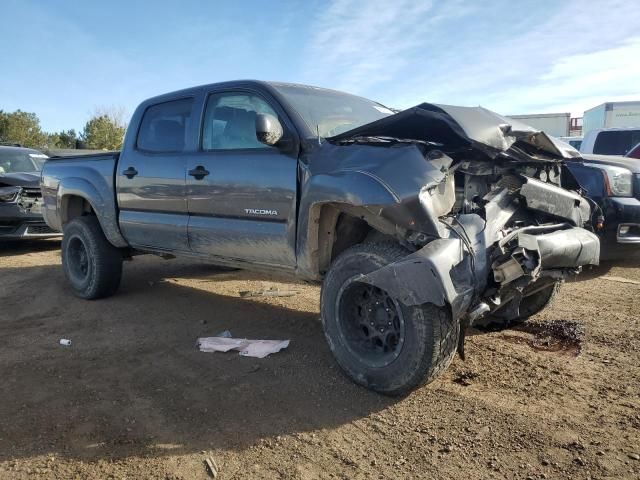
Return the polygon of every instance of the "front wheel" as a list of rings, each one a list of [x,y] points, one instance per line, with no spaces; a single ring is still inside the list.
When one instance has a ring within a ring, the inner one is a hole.
[[[409,254],[406,250],[395,244],[379,243],[364,243],[346,250],[335,260],[325,278],[321,295],[321,314],[325,335],[329,345],[338,363],[348,376],[359,384],[386,395],[402,395],[434,379],[451,363],[456,350],[460,329],[459,322],[453,321],[449,309],[429,304],[418,306],[405,306],[383,290],[360,281],[361,274],[367,274]]]
[[[115,293],[120,283],[123,259],[121,251],[108,242],[96,217],[92,216],[83,216],[74,219],[65,225],[62,246],[62,262],[65,275],[76,295],[85,299],[94,299],[106,297]]]

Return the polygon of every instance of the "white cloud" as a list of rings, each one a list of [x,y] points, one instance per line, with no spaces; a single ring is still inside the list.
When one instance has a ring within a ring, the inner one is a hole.
[[[518,101],[506,100],[512,103],[519,103],[521,111],[557,111],[567,111],[580,116],[587,109],[607,101],[640,100],[640,63],[634,60],[640,58],[640,36],[629,40],[619,47],[594,52],[563,57],[553,64],[550,71],[540,77],[536,83],[527,89],[527,97]],[[505,99],[516,97],[519,93],[514,89],[510,89],[505,92]]]
[[[574,1],[564,3],[560,9],[550,14],[544,21],[534,24],[522,24],[511,30],[508,36],[490,42],[478,37],[474,46],[468,50],[449,48],[450,55],[438,57],[439,68],[406,83],[391,99],[392,104],[404,107],[426,100],[444,103],[480,104],[504,113],[519,113],[557,110],[578,113],[602,101],[639,96],[636,58],[640,58],[640,45],[637,40],[637,20],[640,16],[640,4],[633,2],[594,2]]]
[[[433,7],[429,1],[417,2],[410,0],[398,0],[392,3],[385,0],[373,0],[365,4],[351,0],[335,0],[315,18],[307,51],[304,75],[312,83],[329,84],[345,90],[359,90],[392,78],[395,73],[407,64],[409,53],[420,45],[421,36],[415,25]]]
[[[335,0],[317,16],[312,26],[303,78],[306,82],[330,86],[372,97],[394,107],[407,107],[423,101],[485,106],[504,113],[533,112],[557,110],[577,113],[602,101],[632,98],[637,94],[640,43],[637,36],[637,22],[640,17],[640,2],[571,0],[546,6],[497,0],[480,8],[468,2],[414,2],[402,0],[395,2],[377,0],[358,5],[350,0]]]

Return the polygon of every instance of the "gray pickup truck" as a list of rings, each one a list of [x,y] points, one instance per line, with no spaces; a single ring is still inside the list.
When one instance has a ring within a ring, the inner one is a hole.
[[[396,113],[373,101],[344,93],[307,86],[255,81],[234,81],[191,88],[146,100],[134,112],[121,152],[70,158],[53,158],[45,163],[41,182],[46,223],[63,231],[62,260],[66,277],[76,295],[90,300],[114,294],[119,285],[123,260],[139,253],[192,256],[228,266],[286,272],[300,279],[322,283],[321,315],[326,338],[338,363],[354,381],[384,394],[403,394],[431,380],[447,367],[457,350],[464,356],[464,331],[487,315],[505,322],[522,321],[549,305],[564,278],[599,262],[599,241],[591,231],[592,209],[563,160],[580,155],[540,132],[484,109],[424,104]]]

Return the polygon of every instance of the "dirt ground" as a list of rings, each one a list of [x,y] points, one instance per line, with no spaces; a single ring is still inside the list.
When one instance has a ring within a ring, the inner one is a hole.
[[[614,267],[602,277],[565,284],[555,305],[534,318],[532,327],[489,332],[473,330],[467,340],[467,361],[457,358],[442,378],[402,399],[386,398],[354,385],[339,371],[324,341],[318,314],[319,287],[278,281],[276,277],[225,271],[206,265],[144,256],[126,264],[121,291],[110,299],[88,302],[75,298],[63,280],[58,242],[0,245],[0,478],[210,479],[202,460],[212,455],[220,468],[219,479],[389,479],[412,478],[602,479],[640,478],[640,264]],[[197,337],[214,335],[228,328],[238,337],[291,339],[290,348],[265,359],[243,358],[236,353],[200,353],[195,346]],[[559,343],[557,336],[539,333],[549,326],[570,325],[576,321],[578,337],[584,329],[584,341]],[[240,298],[239,291],[271,287],[297,289],[295,297]],[[73,340],[70,348],[59,345],[61,337]]]

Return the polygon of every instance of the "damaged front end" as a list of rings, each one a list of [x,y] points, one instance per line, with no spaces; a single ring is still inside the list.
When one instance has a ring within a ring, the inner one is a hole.
[[[567,150],[543,133],[480,108],[451,107],[423,104],[330,139],[331,143],[342,145],[365,144],[369,146],[391,147],[400,142],[417,145],[431,169],[428,182],[422,186],[416,197],[421,209],[422,221],[416,223],[415,231],[407,231],[402,241],[414,251],[404,258],[363,276],[362,281],[379,287],[406,305],[433,304],[449,308],[454,319],[468,325],[489,314],[501,315],[505,318],[518,318],[523,298],[581,271],[583,266],[599,264],[599,238],[590,231],[592,213],[588,200],[569,188],[578,189],[563,166],[563,159],[578,154]]]
[[[5,174],[0,176],[0,240],[8,240],[51,237],[62,235],[54,231],[45,224],[42,215],[43,204],[41,191],[37,184],[37,176],[30,174]]]

